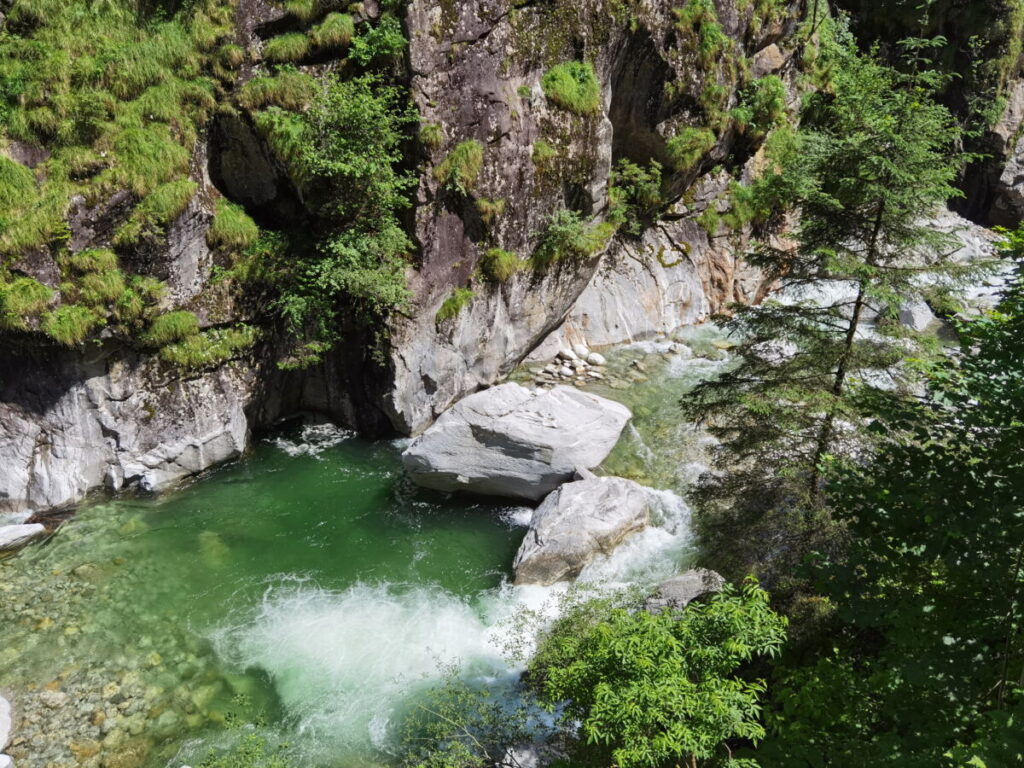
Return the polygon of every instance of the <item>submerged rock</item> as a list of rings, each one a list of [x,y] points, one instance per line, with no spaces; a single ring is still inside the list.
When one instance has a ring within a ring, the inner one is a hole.
[[[22,524],[15,525],[0,526],[0,551],[16,549],[24,546],[37,539],[45,534],[45,527],[40,524]],[[2,705],[0,705],[0,719],[2,719]]]
[[[441,491],[466,491],[480,494],[539,500],[574,476],[578,468],[592,468],[600,464],[612,449],[632,414],[624,405],[561,385],[547,391],[531,390],[511,382],[471,395],[447,411],[403,453],[403,463],[414,483]]]
[[[725,579],[718,573],[709,569],[697,568],[685,572],[662,583],[653,594],[645,601],[644,606],[647,611],[655,613],[665,609],[683,609],[691,602],[703,596],[720,592],[726,584]]]
[[[608,553],[630,534],[646,527],[649,521],[649,499],[646,489],[632,481],[614,477],[592,477],[564,485],[549,495],[534,513],[529,530],[514,560],[515,580],[516,584],[537,583],[546,585],[573,578],[599,553]]]

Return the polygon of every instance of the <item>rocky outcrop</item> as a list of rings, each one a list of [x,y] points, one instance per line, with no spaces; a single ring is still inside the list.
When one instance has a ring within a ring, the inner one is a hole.
[[[575,578],[597,554],[608,553],[630,534],[646,527],[649,521],[648,495],[646,489],[632,481],[614,477],[592,477],[563,485],[547,497],[534,513],[529,528],[515,558],[513,566],[516,584],[538,583],[546,585]]]
[[[574,476],[578,470],[595,468],[611,451],[632,414],[623,405],[561,385],[544,392],[509,383],[466,397],[448,411],[403,453],[403,463],[414,483],[441,491],[462,491],[537,501]]]
[[[159,490],[184,477],[240,455],[247,445],[248,425],[244,410],[254,386],[254,372],[236,364],[188,377],[178,377],[150,359],[111,357],[99,352],[91,357],[67,354],[32,357],[7,356],[8,363],[0,374],[0,487],[0,511],[41,510],[75,504],[94,488]]]
[[[726,584],[725,578],[713,570],[698,568],[685,572],[662,583],[644,603],[644,608],[651,613],[657,613],[667,609],[678,610],[685,608],[688,604],[699,598],[722,591]]]
[[[45,527],[40,524],[21,524],[0,526],[0,552],[7,550],[12,550],[20,548],[45,535]],[[2,720],[2,712],[0,712],[0,720]]]

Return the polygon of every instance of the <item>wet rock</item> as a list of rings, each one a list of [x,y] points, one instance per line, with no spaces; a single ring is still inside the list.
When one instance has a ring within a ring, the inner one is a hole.
[[[529,390],[517,384],[504,384],[467,397],[441,416],[435,424],[409,446],[401,458],[411,478],[419,485],[444,491],[467,491],[480,494],[539,500],[573,476],[577,467],[594,468],[608,455],[631,416],[629,409],[609,400],[559,385],[549,391]]]
[[[22,524],[15,525],[0,526],[0,551],[18,549],[45,535],[45,527],[40,524]]]
[[[576,577],[588,562],[599,553],[608,553],[630,534],[646,527],[649,521],[648,495],[645,489],[633,481],[611,477],[595,477],[566,484],[548,496],[534,513],[527,533],[514,561],[515,580],[516,584],[535,583],[546,585]]]
[[[12,707],[6,698],[0,695],[0,750],[4,750],[10,742],[13,730],[13,718]]]
[[[725,586],[725,579],[718,573],[709,569],[697,568],[685,572],[662,583],[653,594],[645,601],[644,606],[647,611],[654,613],[667,609],[683,609],[691,602],[703,596],[720,592]]]
[[[591,352],[587,357],[587,361],[590,365],[597,366],[604,366],[607,362],[605,357],[600,354],[595,352]]]

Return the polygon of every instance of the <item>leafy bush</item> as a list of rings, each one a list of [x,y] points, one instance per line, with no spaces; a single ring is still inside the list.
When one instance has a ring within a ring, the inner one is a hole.
[[[288,110],[298,111],[308,106],[316,91],[316,83],[312,77],[292,68],[282,68],[273,76],[258,76],[246,83],[240,90],[237,100],[240,105],[248,109],[256,109],[268,106],[275,106]]]
[[[485,278],[494,283],[500,283],[505,281],[522,268],[523,263],[515,253],[497,248],[492,248],[485,252],[480,262],[480,268]]]
[[[578,261],[592,256],[604,247],[615,230],[614,224],[606,222],[594,225],[586,225],[578,212],[564,209],[552,214],[549,218],[547,228],[541,237],[532,257],[531,262],[535,269],[545,269],[563,260]]]
[[[242,207],[221,198],[216,205],[216,212],[206,236],[207,242],[212,248],[228,248],[238,250],[245,249],[258,239],[260,232],[259,228]]]
[[[441,184],[443,188],[466,195],[470,194],[474,187],[482,167],[484,156],[484,146],[477,140],[466,140],[458,144],[434,170],[434,176]]]
[[[468,288],[455,288],[450,296],[444,301],[436,314],[435,318],[438,323],[458,316],[461,312],[470,302],[474,294],[472,290]]]
[[[254,345],[258,337],[258,330],[248,325],[241,324],[233,328],[210,330],[197,335],[191,335],[180,341],[162,347],[159,354],[162,360],[182,368],[193,369],[217,365],[237,356]]]
[[[45,333],[60,343],[66,346],[74,346],[84,341],[93,330],[101,324],[102,320],[95,312],[86,307],[71,304],[62,306],[44,316],[42,326]]]
[[[716,757],[730,738],[758,741],[765,733],[759,721],[759,698],[765,689],[764,683],[742,678],[741,669],[755,657],[776,655],[784,641],[786,622],[769,608],[768,595],[750,578],[739,591],[730,586],[703,604],[692,604],[682,611],[667,610],[653,614],[598,599],[569,607],[540,638],[537,652],[528,665],[528,680],[543,704],[555,712],[564,729],[578,732],[569,747],[571,765],[634,768],[679,764],[693,765]]]
[[[160,315],[154,319],[144,337],[144,342],[152,346],[161,346],[182,340],[199,333],[199,324],[198,319],[194,313],[187,311],[175,311]]]
[[[547,98],[558,106],[579,115],[590,115],[599,111],[601,104],[601,90],[592,63],[572,61],[558,64],[545,73],[540,82]]]
[[[404,35],[400,20],[391,14],[385,14],[378,24],[353,39],[349,53],[349,59],[364,67],[370,65],[374,60],[393,60],[402,54],[408,43]]]
[[[716,143],[715,133],[707,129],[690,127],[686,127],[668,141],[666,148],[671,166],[677,172],[685,172],[693,169],[703,157]]]
[[[314,45],[321,48],[335,48],[349,46],[355,34],[355,23],[351,14],[334,12],[327,15],[324,20],[310,31],[310,37]]]
[[[763,137],[774,128],[784,122],[786,111],[786,92],[784,84],[778,76],[770,75],[754,81],[742,94],[741,104],[731,112],[741,131],[756,140]]]
[[[264,44],[263,55],[268,61],[280,63],[296,62],[306,57],[309,53],[312,40],[303,32],[293,32],[273,37]]]
[[[662,193],[662,166],[654,160],[645,168],[623,158],[617,164],[611,176],[609,194],[612,204],[612,219],[621,222],[630,233],[639,234],[648,222],[654,218],[665,203]]]

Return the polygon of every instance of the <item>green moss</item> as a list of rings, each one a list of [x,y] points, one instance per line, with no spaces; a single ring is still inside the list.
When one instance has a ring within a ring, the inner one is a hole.
[[[58,342],[66,346],[74,346],[84,341],[94,329],[101,325],[103,319],[92,310],[86,307],[72,304],[63,306],[45,315],[43,319],[42,326],[45,333]]]
[[[355,22],[351,15],[343,13],[329,13],[320,24],[312,28],[310,32],[310,37],[314,45],[320,48],[337,48],[349,46],[355,34]]]
[[[0,285],[0,328],[26,328],[25,318],[39,314],[48,306],[53,297],[53,291],[46,286],[30,277],[19,277],[8,283]]]
[[[497,248],[493,248],[485,252],[480,261],[480,269],[485,278],[494,283],[500,283],[507,280],[522,268],[523,263],[515,253]]]
[[[599,111],[601,104],[601,90],[593,66],[588,62],[572,61],[559,64],[547,71],[542,78],[541,84],[547,98],[559,107],[579,115],[590,115]]]
[[[194,313],[186,311],[175,311],[160,315],[154,319],[143,338],[145,344],[158,347],[181,341],[199,333],[199,326],[198,319]]]
[[[456,288],[448,298],[443,302],[436,315],[435,319],[439,323],[458,316],[461,312],[470,302],[474,294],[472,290],[468,288]]]
[[[299,61],[308,55],[311,47],[311,39],[303,32],[294,32],[277,36],[267,41],[263,49],[263,55],[266,60],[278,63],[286,63]]]
[[[162,185],[151,192],[135,209],[130,217],[116,232],[113,239],[114,244],[121,247],[133,245],[145,238],[160,236],[164,233],[164,227],[182,215],[198,189],[198,185],[190,180],[184,179]]]
[[[181,368],[192,369],[208,367],[221,364],[235,357],[252,347],[258,338],[258,330],[248,325],[241,324],[229,329],[217,329],[190,336],[181,341],[163,346],[159,354],[162,360]]]
[[[439,181],[443,188],[463,194],[469,195],[475,186],[482,167],[484,156],[484,146],[477,140],[467,140],[458,144],[434,170],[435,178]]]
[[[504,199],[490,200],[482,198],[476,201],[476,207],[485,225],[491,226],[496,219],[505,213],[506,202]]]
[[[717,144],[714,132],[703,128],[685,127],[667,142],[666,149],[671,167],[677,172],[686,172],[694,168],[708,151]]]
[[[217,200],[216,212],[206,236],[207,242],[212,248],[223,248],[237,250],[243,250],[255,242],[259,238],[260,232],[258,225],[248,215],[243,208],[224,199]]]

